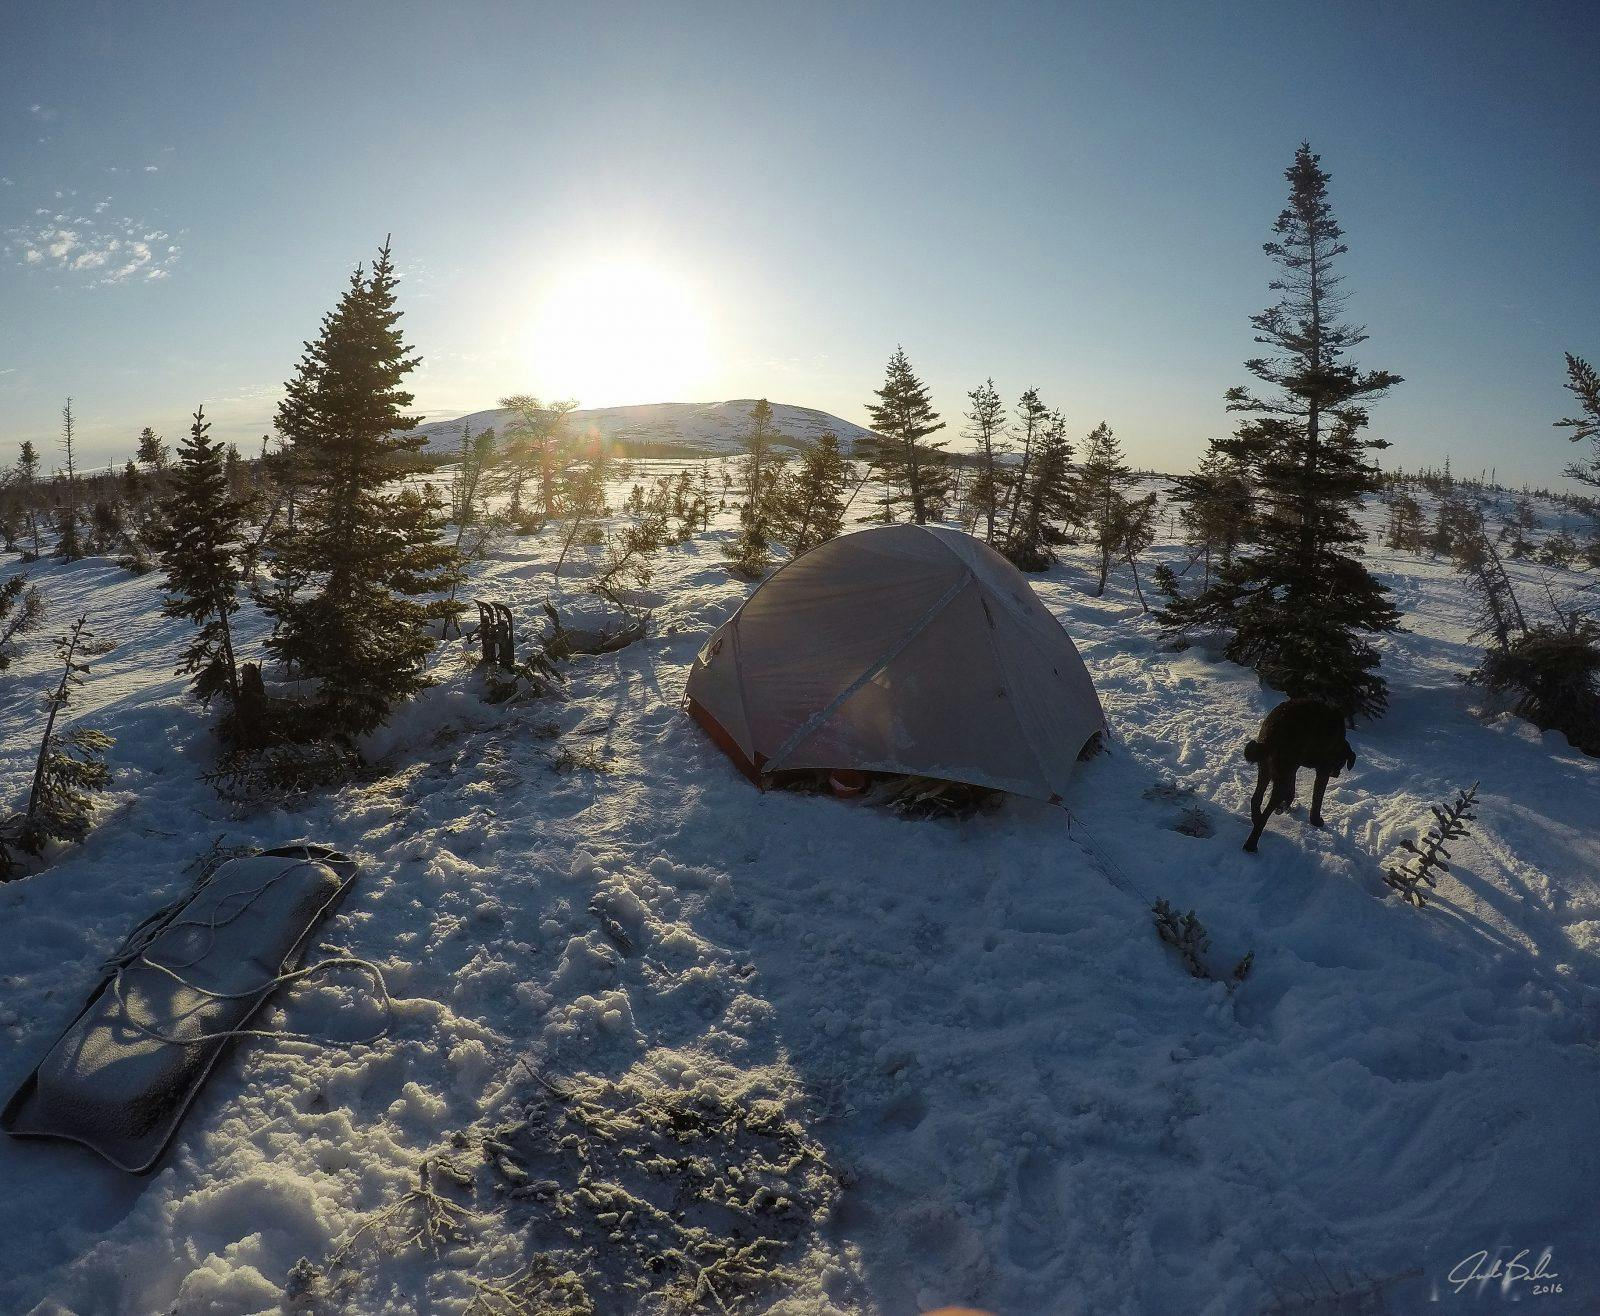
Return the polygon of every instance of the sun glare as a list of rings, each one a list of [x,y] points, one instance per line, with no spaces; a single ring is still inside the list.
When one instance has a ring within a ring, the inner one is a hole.
[[[562,274],[546,294],[536,315],[531,343],[533,375],[550,395],[577,398],[584,407],[667,401],[698,401],[709,380],[712,358],[708,319],[694,290],[687,282],[642,262],[609,261],[578,267]]]

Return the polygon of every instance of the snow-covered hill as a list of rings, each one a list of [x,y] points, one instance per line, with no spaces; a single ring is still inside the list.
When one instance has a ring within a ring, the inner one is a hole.
[[[666,455],[672,451],[724,455],[739,450],[741,436],[747,431],[753,398],[710,403],[663,403],[573,411],[568,421],[575,432],[595,434],[646,455]],[[792,447],[802,447],[830,429],[847,450],[869,430],[816,409],[781,403],[772,403],[774,426]],[[455,451],[465,425],[475,434],[491,426],[502,432],[512,413],[502,409],[492,409],[450,419],[427,422],[414,432],[427,435],[429,452],[444,453]]]
[[[1351,734],[1359,761],[1328,792],[1326,830],[1275,818],[1256,856],[1240,852],[1254,773],[1239,752],[1278,695],[1201,644],[1175,652],[1137,604],[1125,569],[1098,598],[1089,551],[1078,548],[1031,584],[1078,644],[1111,719],[1113,750],[1081,766],[1062,811],[1020,799],[966,822],[907,822],[855,801],[754,789],[678,707],[688,664],[750,590],[721,565],[734,516],[659,558],[649,638],[616,654],[573,661],[566,696],[522,706],[483,703],[468,646],[451,643],[435,660],[437,684],[370,740],[371,778],[287,807],[240,812],[199,778],[214,760],[207,720],[175,674],[187,628],[158,614],[158,577],[133,578],[103,559],[31,566],[59,624],[85,608],[109,641],[73,713],[115,735],[115,790],[88,839],[36,877],[0,886],[0,1097],[10,1092],[73,1013],[124,932],[180,890],[209,848],[323,841],[356,856],[361,875],[312,958],[343,952],[379,963],[397,1002],[389,1036],[349,1048],[248,1040],[219,1065],[158,1173],[133,1181],[72,1146],[0,1141],[0,1312],[23,1314],[652,1310],[640,1295],[676,1272],[682,1310],[904,1316],[952,1303],[1016,1314],[1480,1311],[1514,1297],[1542,1312],[1590,1311],[1600,1286],[1594,1195],[1600,1179],[1600,762],[1492,707],[1457,678],[1478,656],[1471,606],[1448,562],[1373,547],[1370,560],[1404,611],[1405,631],[1379,638],[1391,709]],[[639,1262],[638,1241],[696,1193],[728,1188],[725,1134],[791,1122],[782,1195],[771,1167],[737,1185],[739,1229],[782,1231],[774,1282]],[[1428,806],[1481,777],[1479,816],[1426,911],[1405,906],[1382,885],[1383,864],[1430,821]],[[581,578],[553,586],[554,533],[498,541],[470,587],[534,620],[545,597],[582,591]],[[13,799],[28,774],[50,648],[37,640],[0,683],[0,798]],[[261,1024],[354,1038],[379,1018],[359,974],[284,991]],[[1191,978],[1151,927],[1153,897],[1199,914],[1221,967],[1253,950],[1254,970],[1237,990]],[[1520,1253],[1530,1271],[1547,1248],[1562,1293],[1450,1280]],[[1511,563],[1529,606],[1589,577]],[[429,1242],[420,1183],[454,1206],[456,1237]],[[565,1266],[582,1271],[597,1307],[555,1301]],[[264,619],[249,605],[238,615],[244,651],[259,653]],[[543,1137],[560,1147],[520,1182],[525,1148]],[[642,1113],[668,1131],[636,1157]],[[1152,555],[1181,568],[1180,547],[1163,539]]]

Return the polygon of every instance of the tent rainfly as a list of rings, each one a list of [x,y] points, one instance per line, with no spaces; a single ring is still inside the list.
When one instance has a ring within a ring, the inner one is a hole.
[[[941,527],[894,525],[858,531],[826,542],[781,567],[711,637],[692,665],[686,691],[687,711],[758,786],[772,773],[801,769],[850,769],[941,778],[1059,803],[1080,751],[1105,725],[1103,710],[1078,650],[1015,567],[989,546],[964,533]]]

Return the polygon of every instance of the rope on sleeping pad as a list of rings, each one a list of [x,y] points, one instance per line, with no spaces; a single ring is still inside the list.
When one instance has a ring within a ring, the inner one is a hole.
[[[258,886],[230,893],[218,902],[219,907],[206,919],[165,919],[192,899],[210,879],[201,882],[182,899],[161,909],[137,926],[107,961],[105,967],[114,970],[110,988],[128,1027],[141,1034],[165,1043],[183,1045],[248,1036],[329,1046],[351,1047],[376,1041],[388,1033],[393,1023],[394,1004],[379,967],[367,959],[347,955],[331,957],[297,970],[284,970],[260,983],[241,991],[225,992],[211,989],[184,977],[178,970],[194,968],[215,946],[217,929],[240,919],[275,883],[314,861],[301,860],[272,875]],[[174,1035],[133,1017],[125,991],[124,976],[129,968],[141,964],[168,976],[189,990],[213,1000],[242,1000],[267,995],[281,985],[301,981],[335,968],[352,967],[370,974],[384,1009],[384,1023],[370,1035],[353,1039],[337,1038],[302,1032],[241,1027],[188,1035]],[[154,941],[167,930],[198,926],[209,934],[205,947],[183,963],[166,964],[150,958],[147,952]],[[225,915],[220,908],[229,899],[245,897],[238,907]]]

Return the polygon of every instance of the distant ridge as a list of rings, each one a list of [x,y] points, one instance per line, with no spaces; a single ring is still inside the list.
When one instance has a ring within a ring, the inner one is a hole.
[[[709,403],[662,403],[572,411],[568,422],[575,433],[591,432],[643,454],[677,452],[722,455],[741,450],[740,437],[747,431],[753,398]],[[774,426],[788,446],[800,449],[831,429],[847,451],[869,430],[819,410],[790,404],[772,403]],[[428,438],[427,452],[443,454],[455,450],[465,424],[476,434],[491,426],[501,433],[513,413],[503,409],[490,409],[451,419],[431,421],[413,431]]]

